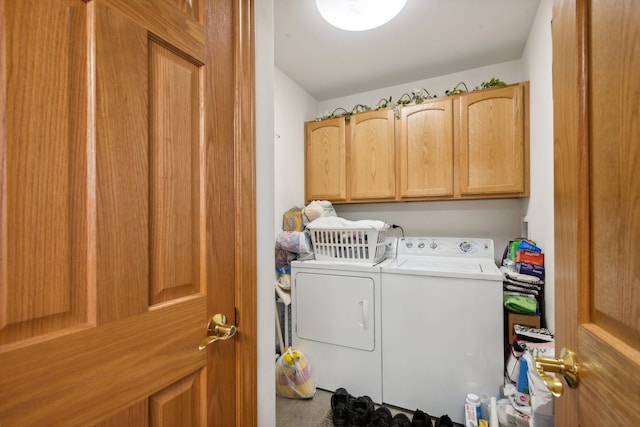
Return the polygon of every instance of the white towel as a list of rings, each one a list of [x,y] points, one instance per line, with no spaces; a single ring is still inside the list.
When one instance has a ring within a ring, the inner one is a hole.
[[[385,222],[377,220],[366,220],[352,221],[339,217],[321,217],[314,220],[306,226],[311,230],[316,229],[373,229],[380,231],[389,227]]]

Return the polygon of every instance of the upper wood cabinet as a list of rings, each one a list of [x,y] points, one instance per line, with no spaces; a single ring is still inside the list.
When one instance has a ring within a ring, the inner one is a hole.
[[[351,115],[347,122],[344,117],[306,123],[305,154],[305,198],[307,202],[318,198],[340,203],[354,203],[383,201],[438,200],[521,197],[529,195],[529,152],[528,81],[501,88],[481,90],[460,95],[429,100],[420,104],[403,106],[395,109],[384,109]]]
[[[393,200],[395,196],[395,178],[396,174],[395,159],[394,130],[395,128],[393,110],[389,109],[384,109],[352,115],[349,124],[348,156],[349,174],[349,199],[354,201],[365,200]]]
[[[347,201],[346,189],[346,136],[345,117],[305,123],[305,198],[307,202],[314,200]]]
[[[528,82],[503,88],[473,92],[460,97],[459,131],[460,135],[458,148],[459,190],[461,196],[513,194],[511,195],[528,195],[528,115],[525,109],[529,103],[524,101],[528,96]]]
[[[454,193],[454,165],[453,156],[454,150],[453,127],[453,98],[443,98],[401,108],[399,116],[399,138],[397,142],[399,149],[399,160],[400,198],[405,199],[412,198],[437,197],[452,197]]]

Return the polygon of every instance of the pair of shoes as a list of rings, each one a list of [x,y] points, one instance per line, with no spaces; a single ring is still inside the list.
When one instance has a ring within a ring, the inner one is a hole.
[[[349,407],[350,403],[353,398],[344,388],[338,388],[331,397],[332,418],[334,425],[339,426],[346,426],[348,422],[349,416]]]
[[[435,427],[453,427],[453,425],[452,421],[449,416],[445,414],[446,415],[442,415],[437,421],[436,420]]]
[[[414,427],[433,427],[433,424],[430,415],[424,412],[417,408],[413,415],[411,426]]]
[[[390,410],[383,406],[381,406],[375,410],[371,418],[367,427],[389,427],[391,424],[393,418]]]
[[[365,395],[351,400],[349,406],[348,414],[349,418],[349,427],[366,427],[370,420],[374,412],[374,404],[371,398]]]
[[[390,426],[393,427],[411,427],[411,422],[408,416],[403,413],[397,413],[393,418],[392,422]]]

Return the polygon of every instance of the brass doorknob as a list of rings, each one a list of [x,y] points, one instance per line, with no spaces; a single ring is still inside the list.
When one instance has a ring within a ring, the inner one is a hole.
[[[560,353],[560,359],[555,359],[538,357],[534,358],[535,366],[537,372],[551,393],[556,397],[560,397],[563,392],[563,383],[554,373],[558,373],[563,376],[567,385],[571,388],[576,388],[579,384],[579,366],[577,358],[574,352],[569,349],[563,348]]]
[[[207,337],[202,340],[199,345],[199,350],[203,350],[210,344],[216,341],[223,340],[227,340],[234,336],[236,332],[236,327],[233,325],[226,324],[226,317],[222,314],[216,314],[209,320],[207,328]]]

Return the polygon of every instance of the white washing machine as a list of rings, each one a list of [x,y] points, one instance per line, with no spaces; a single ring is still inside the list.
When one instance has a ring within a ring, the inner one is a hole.
[[[399,239],[396,259],[381,268],[383,345],[383,402],[411,410],[418,408],[434,416],[449,415],[455,422],[464,424],[464,405],[467,392],[498,397],[499,388],[503,383],[503,340],[502,275],[495,263],[493,242],[489,239],[411,237]]]
[[[380,285],[381,267],[391,260],[385,260],[377,264],[343,263],[328,261],[292,261],[292,342],[294,348],[302,351],[308,358],[318,388],[333,391],[340,387],[346,388],[350,394],[357,396],[367,395],[376,403],[382,403],[381,289]]]

